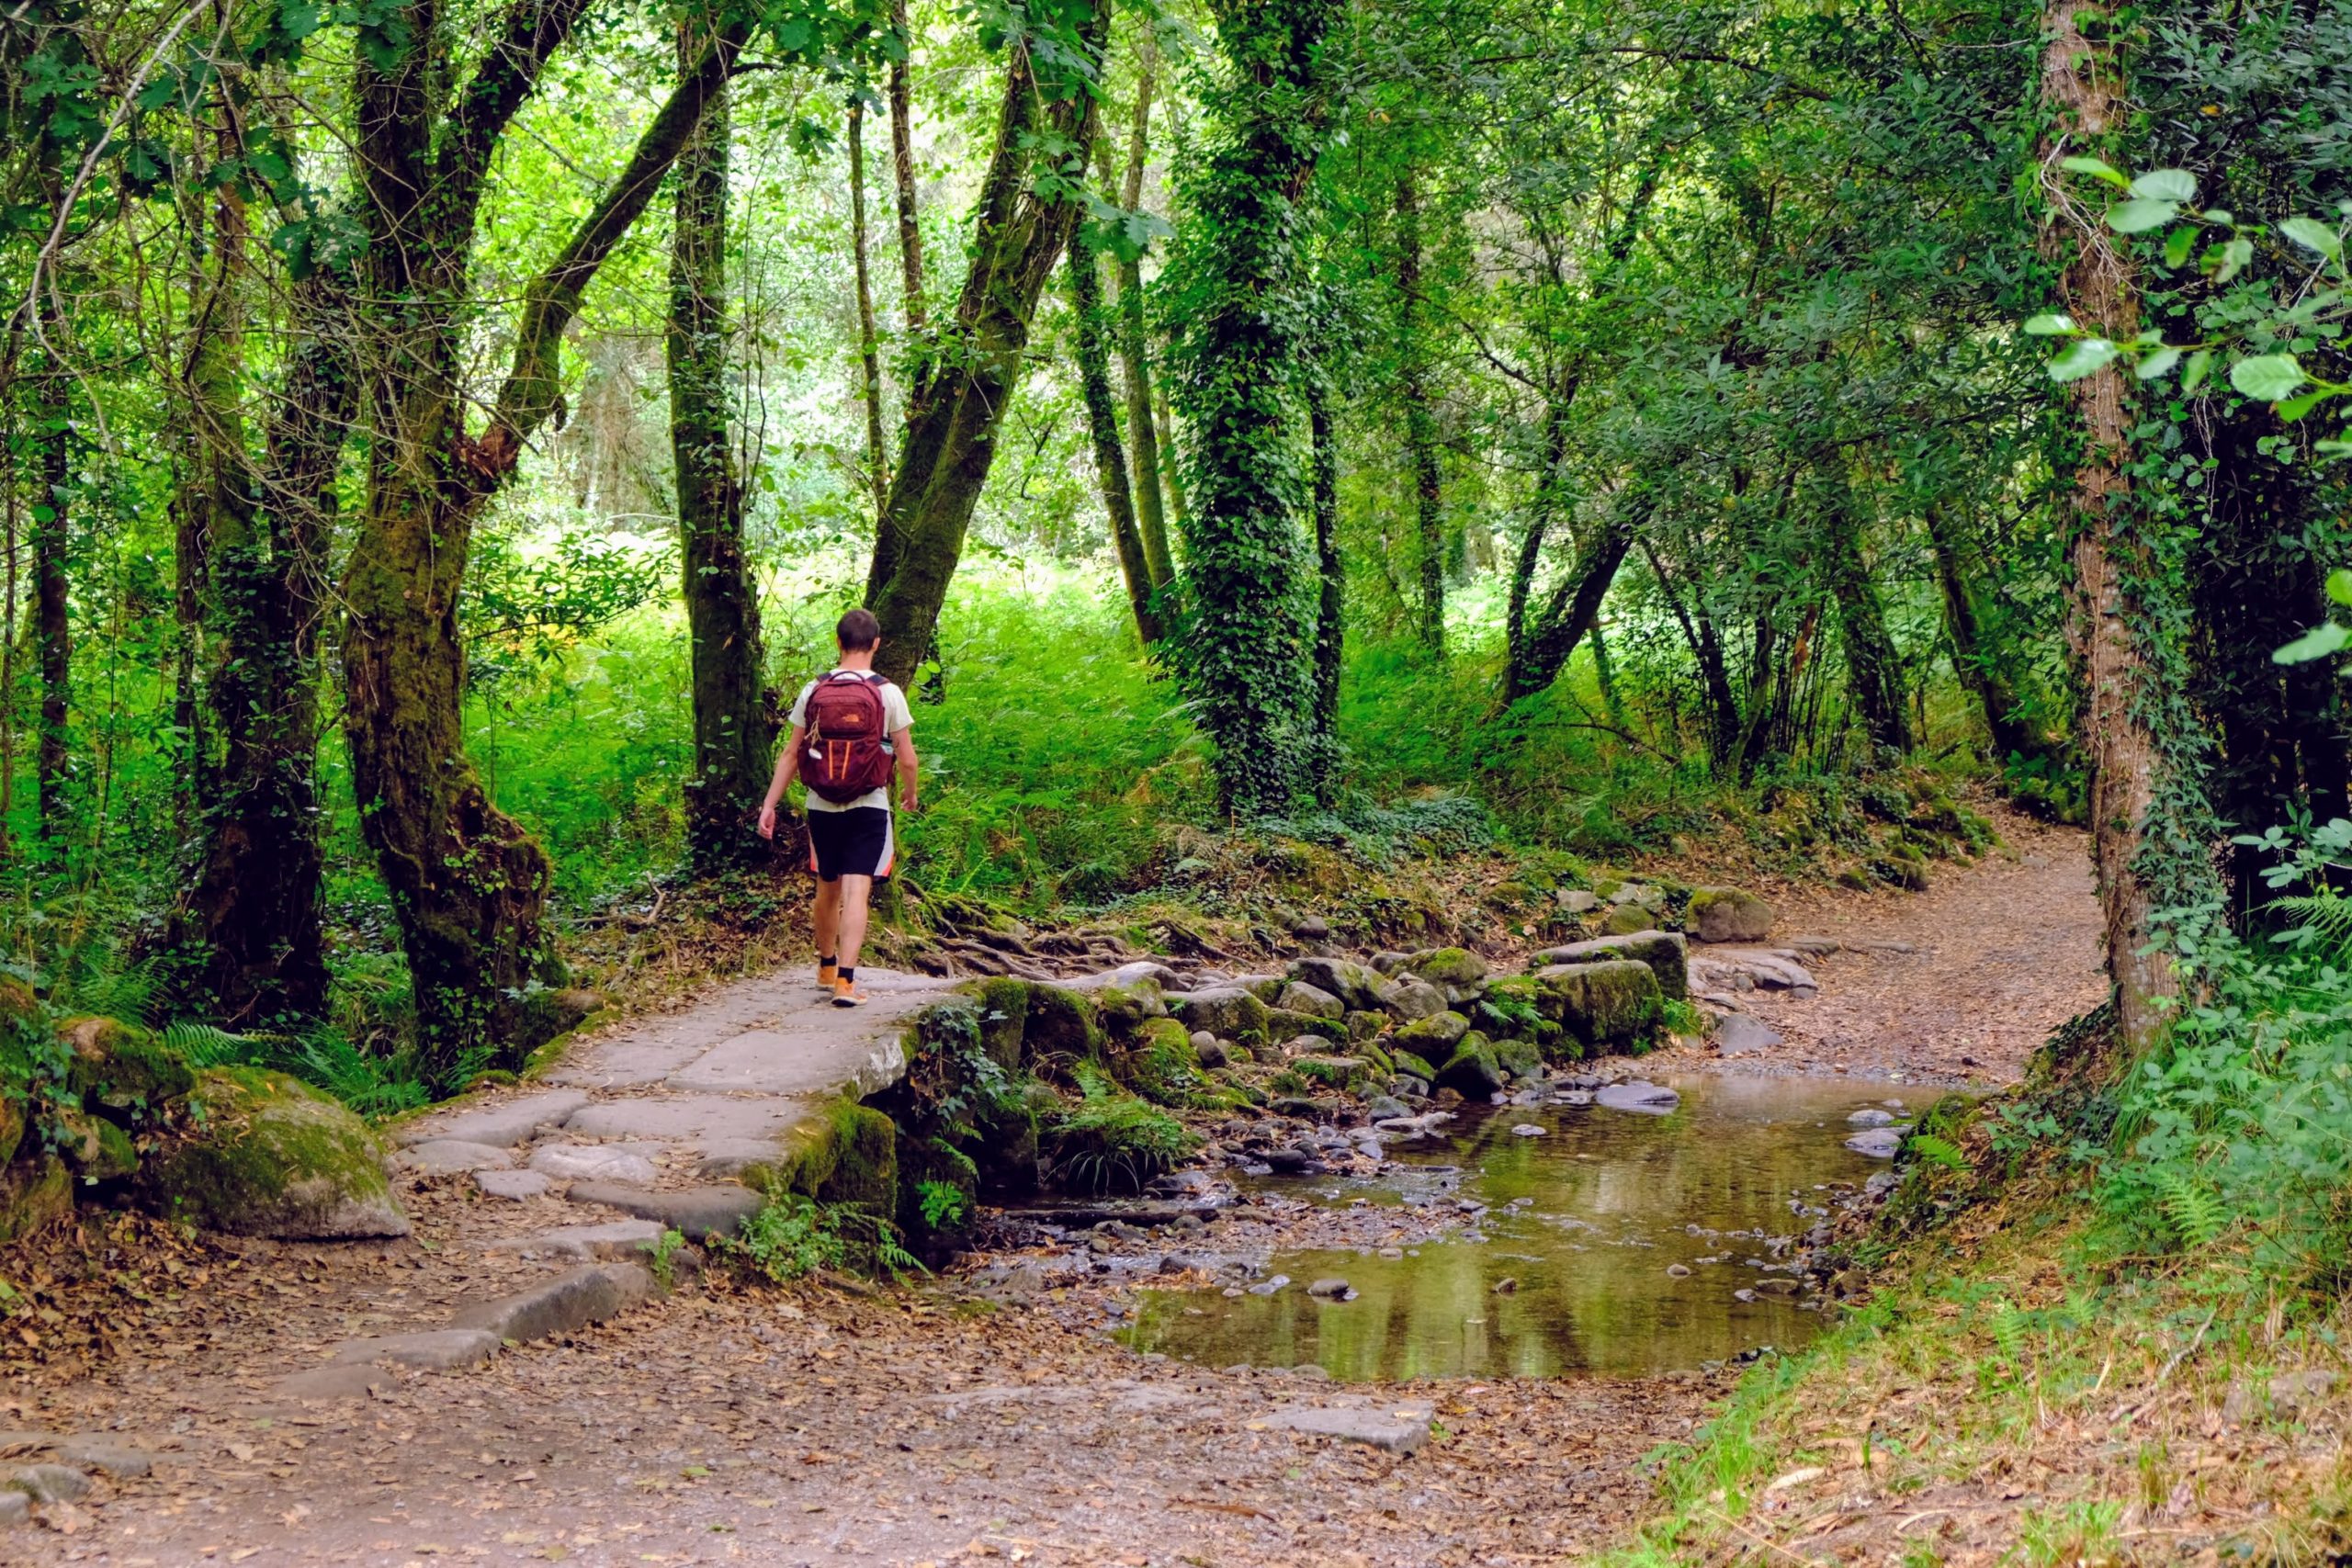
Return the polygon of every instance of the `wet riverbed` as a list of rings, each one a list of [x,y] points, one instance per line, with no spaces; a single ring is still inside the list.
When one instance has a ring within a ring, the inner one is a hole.
[[[1430,1137],[1391,1148],[1402,1168],[1372,1183],[1293,1178],[1283,1189],[1337,1203],[1466,1204],[1470,1223],[1449,1238],[1411,1247],[1280,1254],[1256,1288],[1155,1293],[1141,1305],[1130,1343],[1209,1366],[1318,1364],[1343,1380],[1554,1375],[1582,1370],[1633,1375],[1694,1368],[1767,1345],[1793,1348],[1823,1325],[1786,1264],[1819,1211],[1887,1165],[1845,1149],[1850,1112],[1905,1099],[1899,1086],[1697,1075],[1670,1081],[1680,1100],[1664,1115],[1579,1105],[1477,1109]],[[1352,1299],[1310,1296],[1310,1285],[1341,1280]]]

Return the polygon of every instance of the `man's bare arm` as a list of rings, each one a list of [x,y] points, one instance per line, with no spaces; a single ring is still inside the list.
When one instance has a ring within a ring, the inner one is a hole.
[[[762,838],[773,838],[776,824],[778,807],[789,785],[796,778],[805,734],[804,727],[794,726],[777,757],[772,782],[759,813],[758,830]]]

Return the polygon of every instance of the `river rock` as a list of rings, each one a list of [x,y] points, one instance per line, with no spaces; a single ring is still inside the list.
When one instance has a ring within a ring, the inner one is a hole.
[[[1377,1407],[1289,1406],[1269,1412],[1264,1424],[1276,1429],[1331,1437],[1365,1445],[1401,1456],[1417,1452],[1430,1435],[1431,1410],[1427,1404],[1407,1404],[1392,1402]],[[1295,1375],[1305,1375],[1306,1368],[1295,1369]]]
[[[1647,964],[1627,959],[1555,965],[1536,972],[1539,1013],[1594,1050],[1621,1050],[1646,1038],[1658,1025],[1663,999],[1655,972]]]
[[[1849,1125],[1864,1128],[1884,1127],[1893,1123],[1896,1119],[1891,1112],[1873,1107],[1865,1107],[1849,1114],[1847,1121]]]
[[[530,1170],[495,1169],[481,1169],[473,1172],[474,1185],[486,1196],[515,1201],[525,1201],[546,1194],[552,1187],[552,1180],[543,1173]]]
[[[1475,987],[1487,977],[1487,970],[1483,958],[1464,948],[1448,947],[1415,955],[1408,967],[1419,976],[1450,991]]]
[[[1597,896],[1589,889],[1576,888],[1564,888],[1556,891],[1555,897],[1559,907],[1566,912],[1574,916],[1588,914],[1598,908],[1600,901]]]
[[[1286,982],[1276,997],[1275,1004],[1279,1009],[1339,1021],[1343,1019],[1346,1009],[1339,998],[1322,988],[1299,981]]]
[[[1634,934],[1656,928],[1656,917],[1651,910],[1638,905],[1624,904],[1613,906],[1602,919],[1601,929],[1606,935]]]
[[[1605,1086],[1594,1092],[1594,1102],[1600,1107],[1618,1111],[1660,1115],[1669,1113],[1679,1106],[1679,1094],[1671,1089],[1637,1078]]]
[[[1513,1135],[1521,1137],[1538,1137],[1547,1135],[1548,1130],[1543,1126],[1532,1123],[1518,1123],[1510,1130]]]
[[[1266,1043],[1269,1015],[1266,1004],[1254,993],[1238,986],[1214,987],[1187,994],[1171,994],[1165,998],[1170,1012],[1192,1032],[1205,1032],[1253,1045]]]
[[[1463,1014],[1448,1010],[1411,1021],[1394,1032],[1390,1038],[1393,1047],[1432,1061],[1442,1061],[1458,1042],[1470,1032],[1470,1020]]]
[[[1542,949],[1531,955],[1528,967],[1534,972],[1559,965],[1628,960],[1643,962],[1652,967],[1662,997],[1678,999],[1687,998],[1689,991],[1687,949],[1682,933],[1644,931]]]
[[[1518,1038],[1507,1038],[1492,1042],[1491,1048],[1498,1065],[1514,1080],[1535,1080],[1543,1073],[1543,1057],[1540,1048],[1532,1041]]]
[[[1507,1080],[1485,1034],[1475,1032],[1464,1034],[1435,1075],[1435,1086],[1451,1089],[1467,1099],[1484,1099],[1505,1089]]]
[[[1231,1062],[1231,1056],[1227,1044],[1208,1031],[1194,1031],[1189,1038],[1202,1067],[1213,1069],[1224,1067]]]
[[[1345,958],[1314,955],[1296,959],[1287,967],[1289,978],[1339,998],[1347,1010],[1374,1010],[1380,1007],[1380,996],[1385,982],[1380,973]]]
[[[1735,1011],[1725,1015],[1715,1029],[1714,1041],[1718,1054],[1724,1055],[1745,1055],[1765,1050],[1783,1043],[1784,1036],[1749,1013]]]
[[[164,1213],[232,1234],[289,1240],[402,1236],[412,1228],[388,1187],[382,1149],[366,1125],[348,1110],[285,1074],[236,1066],[204,1070],[187,1098],[186,1134],[158,1149],[145,1160],[136,1187],[142,1199]]]
[[[1703,942],[1750,942],[1762,941],[1769,935],[1773,919],[1771,908],[1764,900],[1742,889],[1728,887],[1703,887],[1693,892],[1684,914],[1685,927]]]
[[[1354,1293],[1346,1279],[1338,1276],[1315,1280],[1307,1287],[1308,1295],[1316,1298],[1347,1300],[1352,1297]]]
[[[1871,1158],[1894,1159],[1900,1152],[1904,1135],[1891,1128],[1879,1127],[1867,1130],[1846,1139],[1843,1145],[1848,1149]]]

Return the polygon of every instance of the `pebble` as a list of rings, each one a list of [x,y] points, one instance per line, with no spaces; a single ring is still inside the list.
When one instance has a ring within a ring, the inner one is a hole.
[[[1896,1120],[1889,1111],[1875,1108],[1865,1108],[1854,1111],[1846,1119],[1849,1125],[1867,1128],[1887,1126]]]
[[[1691,1269],[1680,1263],[1676,1263],[1668,1266],[1666,1270],[1668,1276],[1675,1278],[1686,1278],[1690,1276],[1692,1272]]]
[[[1250,1293],[1263,1296],[1270,1296],[1276,1293],[1290,1282],[1288,1275],[1277,1274],[1263,1281],[1249,1287]]]
[[[1314,1280],[1307,1286],[1307,1292],[1311,1297],[1335,1299],[1343,1301],[1352,1299],[1355,1295],[1347,1280],[1340,1277],[1328,1277]]]
[[[1540,1137],[1547,1134],[1547,1129],[1540,1125],[1530,1123],[1518,1123],[1510,1129],[1512,1135],[1521,1137]]]

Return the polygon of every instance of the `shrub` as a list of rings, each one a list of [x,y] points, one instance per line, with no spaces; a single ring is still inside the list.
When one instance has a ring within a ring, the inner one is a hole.
[[[1054,1179],[1061,1185],[1090,1191],[1138,1190],[1147,1181],[1180,1164],[1199,1148],[1199,1139],[1168,1113],[1119,1089],[1090,1064],[1080,1064],[1076,1074],[1082,1099],[1057,1117],[1053,1124]]]

